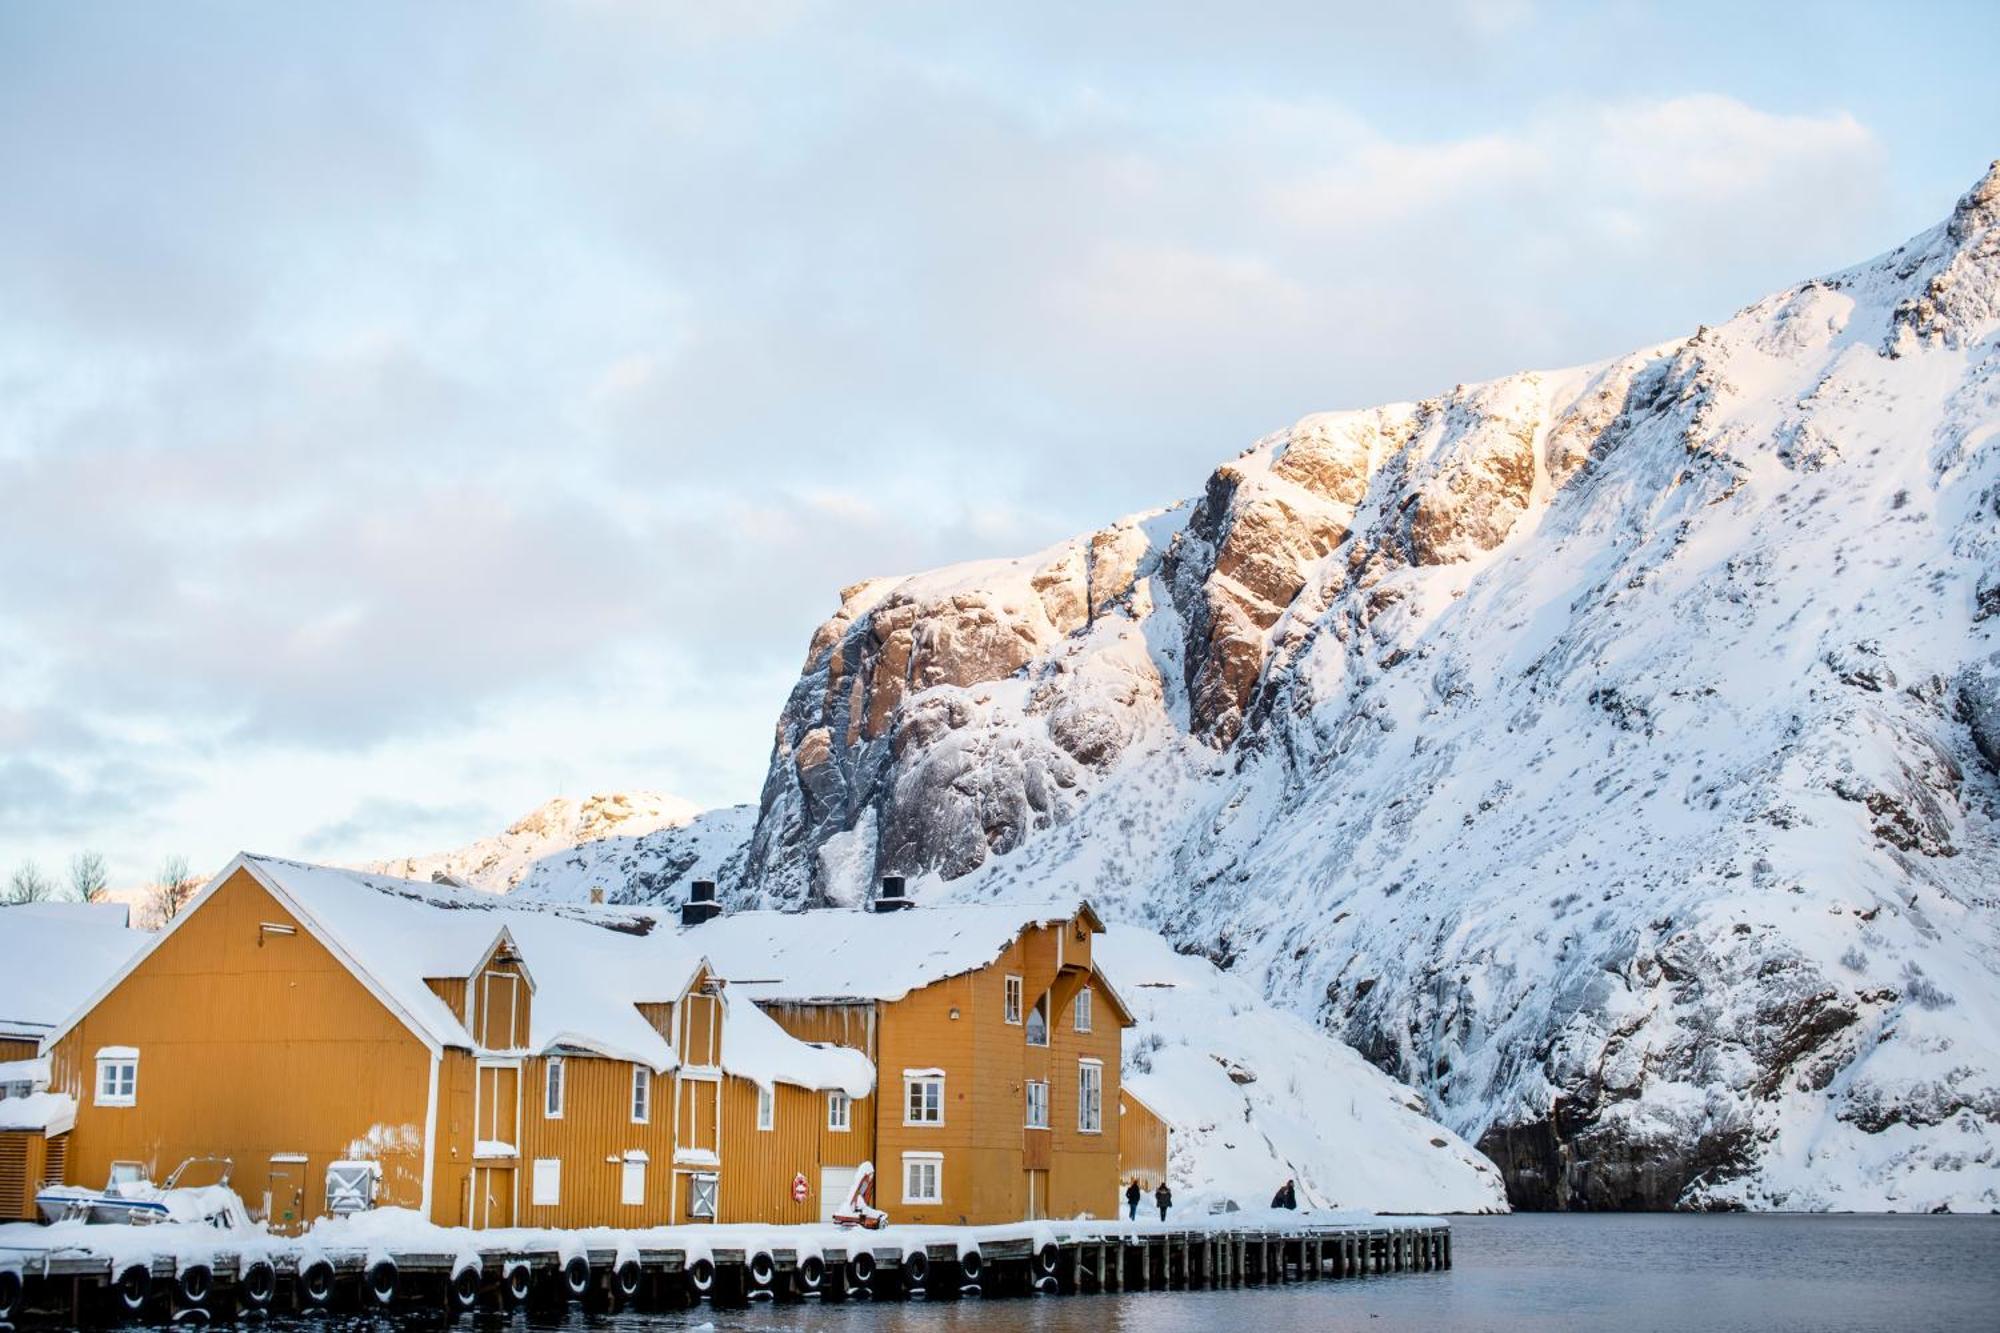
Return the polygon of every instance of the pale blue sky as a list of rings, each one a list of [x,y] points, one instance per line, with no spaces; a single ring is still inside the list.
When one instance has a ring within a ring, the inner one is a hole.
[[[2000,149],[1999,10],[1990,5],[1585,5],[1469,0],[1443,5],[712,5],[205,6],[18,4],[0,10],[0,624],[0,870],[95,845],[131,880],[174,851],[210,867],[239,847],[344,859],[420,851],[487,833],[549,795],[645,785],[713,803],[755,799],[778,705],[838,587],[859,577],[1026,549],[1198,490],[1209,467],[1308,411],[1413,397],[1521,368],[1591,361],[1687,331],[1790,281],[1878,253],[1940,218]]]

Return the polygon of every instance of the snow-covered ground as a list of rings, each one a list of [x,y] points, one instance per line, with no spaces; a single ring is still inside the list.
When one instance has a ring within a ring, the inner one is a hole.
[[[213,1261],[218,1254],[239,1254],[244,1261],[296,1253],[301,1268],[320,1256],[361,1253],[370,1261],[399,1254],[455,1254],[459,1266],[480,1264],[480,1251],[555,1252],[562,1263],[593,1250],[611,1250],[615,1266],[647,1249],[679,1250],[689,1264],[723,1250],[742,1250],[747,1256],[790,1248],[801,1258],[830,1250],[917,1253],[934,1244],[954,1244],[964,1251],[986,1241],[1028,1239],[1036,1250],[1044,1244],[1156,1235],[1164,1232],[1262,1230],[1282,1234],[1384,1226],[1373,1214],[1305,1207],[1297,1211],[1261,1209],[1219,1214],[1183,1205],[1171,1212],[1168,1220],[1071,1219],[964,1227],[891,1225],[872,1231],[817,1224],[787,1226],[736,1224],[559,1230],[532,1228],[471,1229],[433,1225],[411,1210],[387,1208],[319,1221],[299,1237],[274,1236],[258,1224],[226,1231],[203,1225],[0,1224],[0,1270],[19,1266],[44,1253],[91,1254],[111,1260],[114,1268],[160,1256],[185,1264]],[[1444,1226],[1442,1218],[1396,1217],[1392,1225],[1406,1227]]]
[[[1125,1037],[1124,1083],[1173,1126],[1169,1176],[1178,1203],[1199,1206],[1223,1198],[1249,1209],[1265,1204],[1286,1179],[1296,1179],[1301,1204],[1351,1210],[1453,1212],[1505,1211],[1505,1190],[1497,1168],[1454,1133],[1430,1119],[1421,1097],[1299,1017],[1272,1007],[1254,988],[1202,958],[1177,954],[1161,936],[1138,928],[1117,925],[1096,940],[1096,957],[1139,1022]]]

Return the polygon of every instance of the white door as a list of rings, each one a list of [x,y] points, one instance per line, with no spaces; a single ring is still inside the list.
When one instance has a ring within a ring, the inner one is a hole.
[[[856,1166],[822,1166],[820,1173],[819,1208],[819,1220],[823,1223],[831,1221],[834,1212],[845,1204],[854,1184]]]

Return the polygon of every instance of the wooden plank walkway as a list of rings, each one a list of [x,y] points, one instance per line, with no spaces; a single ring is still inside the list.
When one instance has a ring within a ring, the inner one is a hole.
[[[1070,1222],[1022,1223],[1019,1227],[925,1228],[899,1239],[895,1231],[830,1233],[824,1228],[768,1228],[748,1242],[730,1228],[719,1229],[712,1246],[518,1248],[472,1244],[469,1250],[426,1248],[323,1249],[279,1237],[183,1260],[167,1254],[116,1257],[79,1248],[0,1250],[0,1324],[80,1325],[110,1319],[162,1323],[189,1317],[218,1319],[271,1310],[427,1308],[453,1314],[515,1306],[684,1309],[706,1300],[722,1308],[754,1300],[941,1299],[1158,1290],[1211,1290],[1445,1270],[1452,1262],[1450,1228],[1437,1219],[1232,1226],[1223,1219],[1189,1225]]]

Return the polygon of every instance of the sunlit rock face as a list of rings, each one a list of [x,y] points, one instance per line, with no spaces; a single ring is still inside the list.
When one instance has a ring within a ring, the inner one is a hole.
[[[1039,897],[1080,890],[1113,915],[1152,924],[1355,1045],[1501,1163],[1517,1202],[1537,1207],[2000,1207],[2000,920],[1994,812],[2000,786],[2000,176],[1988,176],[1944,223],[1882,258],[1774,295],[1684,339],[1590,367],[1459,386],[1426,401],[1311,416],[1216,468],[1200,496],[1024,557],[857,585],[818,632],[780,720],[754,834],[729,893],[767,902],[854,902],[881,873],[908,874],[927,895]]]

